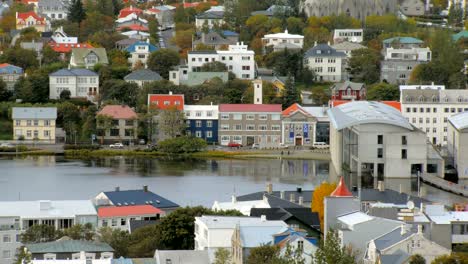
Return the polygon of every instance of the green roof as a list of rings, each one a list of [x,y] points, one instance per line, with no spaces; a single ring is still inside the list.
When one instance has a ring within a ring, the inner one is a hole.
[[[105,243],[94,242],[92,241],[70,240],[61,240],[57,241],[49,242],[42,243],[28,244],[24,246],[33,254],[48,253],[75,253],[83,251],[86,252],[113,252],[114,250],[112,247]]]
[[[462,38],[468,38],[468,31],[466,30],[462,30],[464,31],[461,31],[453,35],[452,34],[452,39],[455,41],[457,41]]]
[[[106,50],[105,48],[72,48],[72,56],[74,59],[74,63],[79,66],[85,66],[85,57],[93,53],[97,56],[98,59],[97,64],[108,64],[108,59],[107,55]]]
[[[392,38],[386,39],[383,41],[383,43],[388,44],[390,44],[394,42],[398,42],[404,44],[421,44],[424,42],[421,40],[416,38],[410,37],[396,37]]]

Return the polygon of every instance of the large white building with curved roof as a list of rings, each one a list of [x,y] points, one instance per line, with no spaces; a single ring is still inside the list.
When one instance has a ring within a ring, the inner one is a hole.
[[[449,155],[452,159],[454,164],[453,164],[457,171],[459,179],[468,179],[468,112],[464,112],[455,115],[448,118],[448,136],[447,147]]]
[[[357,101],[341,105],[327,111],[330,118],[330,149],[334,170],[339,175],[351,176],[352,184],[359,187],[358,179],[375,184],[388,178],[408,178],[420,171],[441,175],[443,168],[443,160],[427,141],[425,133],[412,125],[397,109],[379,102],[363,101]]]

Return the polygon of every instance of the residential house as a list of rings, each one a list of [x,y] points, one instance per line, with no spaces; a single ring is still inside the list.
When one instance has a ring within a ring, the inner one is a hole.
[[[210,258],[209,260],[208,252],[204,250],[160,250],[156,249],[154,257],[156,261],[156,264],[184,264],[188,263],[193,264],[205,264],[210,263]]]
[[[318,120],[298,104],[296,103],[286,108],[282,113],[282,133],[281,142],[289,146],[312,146],[315,142],[315,127]]]
[[[289,34],[287,30],[285,30],[284,33],[266,34],[262,39],[263,44],[266,48],[267,47],[271,46],[272,47],[274,51],[281,51],[285,49],[297,50],[301,50],[303,48],[304,36],[295,34]]]
[[[317,119],[317,122],[315,126],[315,137],[314,142],[320,142],[324,143],[329,144],[330,140],[329,134],[330,128],[330,120],[328,116],[328,112],[327,112],[329,108],[324,106],[309,107],[305,107],[303,106],[302,108]]]
[[[389,232],[375,238],[370,241],[368,245],[366,255],[363,262],[367,264],[380,263],[384,264],[386,263],[399,264],[408,263],[410,257],[417,254],[423,257],[426,263],[432,263],[435,258],[442,255],[451,255],[451,250],[440,245],[428,239],[422,232],[422,228],[418,228],[417,232],[410,230],[404,225],[395,228]]]
[[[280,247],[280,254],[284,256],[290,250],[293,252],[299,252],[301,256],[304,260],[304,264],[313,264],[313,257],[318,248],[316,238],[307,236],[307,232],[299,229],[290,228],[285,232],[273,235],[274,243],[275,245]]]
[[[365,100],[366,98],[366,87],[364,83],[356,83],[348,81],[347,81],[340,83],[336,83],[330,88],[331,90],[331,100],[341,100],[356,101]]]
[[[89,223],[96,227],[97,221],[97,217],[96,210],[89,200],[50,201],[44,200],[42,201],[6,201],[0,202],[0,219],[1,223],[0,234],[2,238],[0,242],[0,252],[2,252],[2,256],[0,259],[0,264],[13,264],[17,250],[22,246],[20,239],[23,232],[33,225],[42,224],[53,226],[56,230],[61,230],[69,228],[76,224],[84,224]]]
[[[421,0],[403,0],[400,6],[400,11],[406,16],[423,16],[425,13],[426,9],[425,2]]]
[[[186,119],[187,125],[187,129],[186,131],[187,135],[205,139],[209,144],[218,142],[218,120],[219,116],[218,111],[218,105],[184,105],[184,111]]]
[[[170,94],[148,94],[148,108],[153,109],[158,109],[163,110],[171,108],[175,108],[181,111],[183,111],[184,107],[184,95],[182,94],[172,94],[172,92],[168,93]]]
[[[150,36],[150,34],[149,33],[138,30],[128,30],[130,31],[120,32],[121,35],[127,36],[125,37],[141,40],[145,40],[149,38]]]
[[[92,68],[97,64],[107,65],[109,63],[107,55],[105,48],[86,48],[80,47],[82,48],[72,48],[70,60],[70,66],[73,67],[87,68]]]
[[[229,74],[226,70],[226,72],[191,72],[187,66],[179,66],[169,72],[169,80],[177,85],[182,85],[193,86],[203,84],[207,82],[211,81],[216,78],[220,80],[225,84],[229,78]]]
[[[126,38],[121,40],[120,40],[115,43],[115,48],[119,50],[125,50],[130,46],[138,41],[139,41],[139,39],[133,38]]]
[[[222,6],[215,6],[204,12],[195,16],[195,26],[199,29],[204,28],[202,27],[206,26],[210,29],[214,27],[216,24],[216,26],[220,26],[225,23],[224,22],[224,7]]]
[[[101,136],[101,145],[104,141],[107,142],[116,142],[133,143],[137,139],[138,117],[136,113],[133,109],[126,105],[106,105],[96,115],[98,119],[97,125],[98,131],[98,136]],[[111,119],[107,122],[104,120],[99,120],[100,115]]]
[[[203,32],[198,32],[195,39],[192,44],[192,49],[196,49],[197,45],[202,44],[211,48],[215,50],[227,49],[229,45],[235,45],[239,40],[239,34],[231,31],[225,30],[219,32],[212,30],[207,33]]]
[[[55,260],[82,259],[83,254],[86,259],[112,259],[114,250],[109,244],[105,243],[91,241],[79,240],[60,239],[56,241],[39,243],[29,244],[25,244],[25,251],[31,254],[31,259],[42,260]]]
[[[268,17],[279,16],[288,16],[293,12],[293,8],[291,6],[281,5],[273,5],[266,9],[267,10],[253,11],[251,14],[251,16],[258,15],[264,15]]]
[[[277,147],[281,142],[281,114],[282,110],[281,105],[273,104],[219,104],[219,143],[225,146],[232,142],[238,143],[245,146],[249,146],[255,143],[263,148],[268,147]]]
[[[71,37],[67,35],[64,31],[62,26],[61,26],[54,31],[48,44],[54,51],[62,54],[62,55],[63,60],[65,57],[65,53],[69,53],[71,52],[73,48],[93,48],[90,44],[86,43],[79,43],[77,37]]]
[[[163,80],[163,79],[158,73],[148,69],[139,69],[141,70],[136,70],[132,72],[124,77],[124,80],[131,83],[136,83],[140,88],[144,86],[144,85],[152,82],[157,81]]]
[[[275,221],[279,224],[271,225],[266,224],[264,225],[255,225],[251,226],[247,225],[236,225],[232,236],[232,245],[231,249],[232,255],[232,259],[234,264],[241,264],[245,263],[249,256],[252,249],[264,245],[268,245],[273,243],[272,238],[275,234],[284,232],[288,230],[288,225],[281,221]],[[264,222],[268,221],[263,215],[259,220]]]
[[[235,45],[229,45],[228,50],[208,51],[188,51],[188,70],[194,72],[198,71],[201,66],[206,63],[218,61],[223,63],[227,66],[229,71],[235,74],[237,78],[244,79],[255,79],[255,70],[254,51],[248,49],[247,45],[244,45],[242,42]]]
[[[349,58],[351,58],[353,50],[364,49],[368,48],[358,43],[352,42],[344,41],[342,42],[335,42],[335,44],[331,46],[334,49],[338,52],[344,52],[348,58],[347,64],[349,62]]]
[[[95,48],[91,45],[87,43],[77,43],[73,44],[63,43],[49,42],[48,44],[55,52],[60,53],[62,59],[66,59],[65,54],[68,54],[72,52],[72,49],[78,48],[85,49],[91,49]]]
[[[38,2],[38,13],[44,16],[45,16],[52,21],[57,20],[67,19],[68,7],[71,1],[67,0],[41,0],[39,1]]]
[[[304,66],[315,72],[317,81],[325,81],[338,82],[343,81],[347,79],[347,74],[345,69],[346,59],[346,53],[337,51],[329,45],[325,44],[319,44],[309,49],[304,55]]]
[[[99,193],[92,201],[97,208],[109,206],[129,206],[150,205],[162,211],[161,215],[165,215],[179,208],[179,205],[165,198],[150,191],[147,186],[143,186],[143,188],[135,190],[122,190],[118,187],[116,187],[115,191],[108,191]]]
[[[124,231],[130,231],[130,222],[133,221],[143,220],[144,221],[155,221],[165,214],[163,211],[153,206],[154,205],[144,204],[146,205],[110,206],[106,206],[97,208],[99,218],[97,228],[108,227]]]
[[[449,156],[453,162],[453,167],[457,170],[458,178],[460,179],[464,179],[468,178],[468,116],[468,112],[464,112],[450,117],[448,119],[448,134],[447,147]]]
[[[71,98],[86,98],[86,99],[94,102],[99,94],[99,75],[91,70],[85,69],[72,69],[61,69],[53,73],[49,74],[49,99],[59,99],[62,91],[66,90],[70,91]]]
[[[467,230],[468,222],[468,211],[447,211],[443,205],[424,205],[423,211],[431,222],[430,233],[429,239],[446,248],[451,249],[457,245],[466,245],[468,242],[468,234]]]
[[[275,74],[273,70],[266,68],[258,68],[257,71],[257,79],[261,79],[261,80],[269,83],[274,86],[273,87],[277,96],[281,96],[283,93],[288,77],[286,76],[279,76]]]
[[[309,190],[304,190],[299,187],[295,190],[291,190],[289,191],[285,190],[277,191],[273,191],[273,185],[270,183],[268,183],[265,191],[256,192],[244,195],[237,196],[235,200],[238,202],[247,201],[257,201],[261,200],[266,199],[271,208],[278,207],[286,208],[293,207],[289,204],[292,203],[299,205],[295,207],[311,207],[312,197],[313,191]],[[256,207],[259,208],[270,208],[268,207]],[[285,201],[288,203],[283,203]]]
[[[406,89],[408,88],[400,85],[400,99],[403,116],[407,118],[410,123],[426,133],[427,137],[434,145],[438,144],[444,146],[447,144],[448,138],[450,136],[448,131],[449,127],[449,118],[459,113],[468,111],[468,106],[466,105],[468,101],[468,90],[460,89],[447,89],[443,86],[427,85],[429,86],[420,86],[415,89]]]
[[[68,259],[64,260],[44,259],[38,260],[40,259],[33,259],[29,262],[32,264],[52,264],[60,262],[62,264],[87,264],[85,263],[92,264],[117,264],[115,260],[119,261],[121,259],[113,259],[109,258],[103,259],[86,259],[86,255],[85,254],[81,254],[79,259]],[[128,259],[123,260],[128,262]],[[123,261],[119,262],[117,263],[122,263]]]
[[[394,37],[383,41],[383,45],[382,54],[385,58],[381,63],[381,81],[386,81],[392,84],[406,84],[408,81],[412,70],[418,65],[430,62],[431,60],[431,51],[429,48],[425,47],[423,41],[410,37]]]
[[[120,10],[118,18],[124,18],[131,14],[141,15],[143,12],[143,10],[136,7],[133,7],[132,5],[129,7],[127,7]]]
[[[154,6],[142,12],[146,13],[144,14],[155,16],[158,22],[158,24],[161,30],[165,30],[167,29],[174,28],[175,26],[174,19],[175,7],[168,5],[163,5],[159,6]]]
[[[63,26],[58,27],[53,33],[51,37],[52,41],[58,44],[77,44],[78,42],[78,37],[71,37],[66,34],[63,29]]]
[[[132,67],[139,64],[140,63],[144,65],[146,68],[147,64],[147,61],[151,53],[159,49],[155,46],[150,43],[148,38],[147,42],[143,41],[140,41],[136,42],[128,47],[126,51],[130,53],[129,62],[130,64],[131,62]]]
[[[37,32],[43,32],[47,31],[48,27],[48,26],[47,22],[45,18],[38,15],[34,11],[31,11],[23,13],[16,12],[16,28],[17,30],[21,30],[25,28],[31,27],[35,28]]]
[[[24,72],[22,68],[17,66],[6,63],[2,63],[1,65],[0,63],[0,74],[1,78],[6,85],[6,87],[9,91],[13,91],[14,90],[14,86],[18,79],[23,76]]]
[[[18,140],[23,139],[27,141],[33,141],[55,144],[55,134],[57,114],[57,107],[12,107],[13,134],[13,139]]]
[[[231,250],[235,245],[237,248],[243,245],[238,243],[243,241],[235,240],[237,244],[233,245],[232,240],[236,227],[241,228],[251,235],[257,233],[262,233],[261,241],[264,242],[266,239],[266,234],[264,237],[262,230],[268,231],[267,234],[272,230],[274,231],[269,234],[269,241],[272,241],[272,235],[286,230],[287,224],[282,221],[270,221],[263,218],[223,216],[210,216],[204,215],[200,217],[195,217],[195,250],[202,250],[207,251],[210,259],[210,263],[214,261],[214,255],[217,250],[221,248]],[[232,257],[241,257],[243,252],[240,249],[232,253]],[[244,243],[253,243],[257,240],[248,240]],[[251,244],[245,244],[246,247]]]
[[[125,17],[119,18],[115,21],[117,31],[137,30],[140,31],[149,31],[148,25],[148,21],[147,20],[142,18],[138,15],[136,13],[132,13]]]
[[[361,43],[363,42],[364,36],[363,29],[335,29],[333,33],[333,43],[337,44],[340,43],[344,42]]]
[[[407,119],[396,109],[383,103],[366,101],[356,101],[343,104],[328,110],[331,123],[330,130],[330,150],[333,166],[338,175],[343,174],[347,176],[351,170],[354,175],[371,182],[381,180],[385,181],[386,178],[401,177],[408,178],[417,173],[425,171],[442,176],[443,160],[434,149],[432,145],[427,143],[425,133],[419,130],[409,123]],[[351,184],[358,186],[356,182]]]

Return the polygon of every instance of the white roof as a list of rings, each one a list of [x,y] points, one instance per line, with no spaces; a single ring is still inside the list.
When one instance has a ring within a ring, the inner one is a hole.
[[[76,37],[64,37],[52,36],[53,41],[59,44],[77,44],[78,42],[78,38]]]
[[[117,19],[116,22],[117,23],[121,23],[129,21],[136,19],[139,21],[141,21],[143,23],[148,23],[148,21],[144,19],[139,17],[138,15],[134,13],[131,13],[125,17]]]
[[[443,205],[425,205],[425,212],[428,217],[434,222],[437,224],[449,224],[453,222],[468,222],[468,211],[446,211]]]
[[[223,12],[225,11],[225,7],[223,6],[211,6],[211,8],[204,12]]]
[[[257,226],[253,227],[249,226],[245,227],[241,226],[240,229],[240,235],[242,246],[245,248],[250,248],[257,247],[262,245],[271,244],[273,241],[273,235],[284,232],[288,229],[288,225],[283,222],[285,226]]]
[[[218,111],[218,105],[184,105],[184,111]]]
[[[371,101],[357,101],[340,105],[328,110],[328,114],[331,122],[337,130],[340,130],[347,127],[364,124],[370,124],[374,123],[379,124],[385,124],[397,126],[413,131],[413,127],[403,115],[396,109],[383,103]]]
[[[270,38],[288,39],[303,39],[304,37],[305,36],[294,34],[289,34],[287,30],[284,30],[286,31],[280,33],[270,34],[264,35],[263,39]]]
[[[461,130],[467,128],[468,128],[468,112],[463,112],[449,117],[448,119],[449,121],[456,129]]]
[[[433,85],[401,85],[399,86],[400,92],[403,90],[414,90],[418,89],[425,90],[423,89],[438,90],[445,90],[445,85],[437,85],[431,84]]]
[[[318,106],[316,107],[302,107],[304,110],[313,116],[317,118],[318,121],[329,122],[328,112],[329,107]]]
[[[367,222],[374,219],[374,217],[368,215],[362,212],[355,212],[349,214],[338,217],[337,219],[341,222],[347,225],[348,227],[352,229],[354,226],[355,225],[362,223]]]
[[[196,220],[202,222],[206,225],[208,229],[234,229],[237,225],[245,227],[246,226],[250,226],[252,227],[259,226],[266,227],[264,226],[277,227],[287,227],[287,224],[282,221],[278,220],[263,220],[258,217],[245,217],[223,216],[208,216],[204,215],[200,217],[195,217]]]
[[[145,32],[132,30],[133,31],[129,31],[123,32],[120,34],[127,36],[141,35],[142,36],[150,36],[150,34]]]
[[[271,207],[268,203],[263,200],[255,200],[251,201],[237,201],[233,203],[234,202],[219,202],[215,201],[212,208],[214,210],[224,210],[222,211],[231,210],[236,210],[240,211],[243,215],[249,216],[252,208],[271,208]]]
[[[12,201],[0,202],[0,217],[10,217],[33,218],[46,218],[63,217],[72,218],[78,215],[97,215],[95,208],[90,200],[63,200],[61,201]],[[42,204],[42,210],[40,209]]]
[[[335,29],[334,32],[363,32],[363,29]]]

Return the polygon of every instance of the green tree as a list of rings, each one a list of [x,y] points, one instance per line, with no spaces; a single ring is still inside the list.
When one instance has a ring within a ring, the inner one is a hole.
[[[14,263],[17,264],[30,264],[32,259],[31,252],[30,254],[27,250],[26,251],[24,246],[20,246],[22,247],[18,248],[16,253]]]
[[[283,97],[283,108],[289,107],[291,105],[295,103],[300,103],[300,95],[296,87],[293,82],[292,76],[288,76],[288,78],[285,83],[285,87]]]
[[[148,22],[148,28],[149,30],[151,43],[155,45],[159,45],[159,33],[158,35],[159,29],[159,24],[157,19],[153,18],[150,18]]]
[[[34,225],[28,228],[21,236],[21,243],[25,244],[32,243],[37,243],[54,241],[59,238],[54,226],[53,226],[41,224],[39,225]]]
[[[230,264],[232,263],[231,258],[230,251],[226,249],[222,248],[219,248],[215,253],[215,260],[214,264]]]
[[[114,250],[114,258],[124,257],[128,256],[128,249],[130,246],[130,237],[129,232],[118,229],[113,229],[110,227],[103,227],[98,230],[98,240],[105,243],[109,244]]]
[[[183,136],[181,137],[172,138],[164,140],[158,142],[158,150],[162,152],[169,153],[191,153],[198,152],[206,148],[207,144],[205,140],[200,138],[194,137]]]
[[[218,61],[214,61],[216,62],[211,62],[205,63],[201,66],[200,71],[203,72],[226,72],[228,69],[226,65],[226,64],[223,63]]]
[[[69,21],[74,22],[79,24],[80,23],[86,18],[86,13],[81,0],[72,0],[70,4],[69,5],[67,17]]]
[[[60,54],[52,49],[53,48],[48,45],[47,45],[43,47],[42,54],[42,61],[41,63],[42,65],[55,63],[59,61],[60,57]]]
[[[62,91],[59,96],[60,98],[60,100],[69,100],[71,95],[71,92],[68,90],[66,89]]]
[[[426,264],[426,262],[424,258],[424,257],[419,254],[414,254],[416,255],[412,255],[409,260],[409,264]]]
[[[431,262],[431,264],[467,264],[468,262],[468,254],[464,253],[453,253],[450,255],[443,255],[438,257]]]
[[[67,236],[73,240],[89,240],[87,241],[93,240],[94,236],[94,232],[92,224],[88,223],[84,225],[80,224],[76,224],[69,228],[64,230],[63,233],[66,237]]]
[[[286,20],[288,32],[291,34],[302,34],[305,25],[304,21],[300,18],[296,17],[290,17]]]
[[[108,100],[112,100],[117,101],[121,104],[125,104],[135,108],[136,104],[138,88],[138,85],[134,83],[130,83],[123,80],[110,79],[104,82],[101,87],[101,100],[103,101]]]
[[[314,263],[319,264],[355,264],[356,262],[355,257],[355,253],[349,248],[345,247],[341,247],[340,241],[337,231],[329,230],[325,240],[321,240],[321,243],[314,256]]]
[[[97,108],[95,105],[91,105],[84,111],[82,121],[83,119],[83,123],[81,127],[81,139],[84,140],[90,140],[92,134],[96,134],[96,120]]]
[[[390,84],[386,83],[378,83],[368,87],[367,92],[367,100],[384,101],[394,101],[392,100],[398,101],[400,97],[400,93],[399,88],[395,85]]]
[[[10,100],[13,95],[13,94],[9,89],[8,91],[7,86],[5,82],[1,79],[0,80],[0,102],[6,101]]]
[[[378,82],[380,78],[380,65],[381,55],[377,51],[367,48],[362,49],[358,49],[351,52],[351,57],[348,64],[348,71],[351,75],[351,79],[356,82],[363,82],[367,84],[370,84]]]
[[[20,67],[24,69],[36,68],[39,64],[38,60],[37,59],[37,55],[35,51],[21,48],[19,47],[13,47],[15,48],[10,48],[6,49],[0,57],[1,62],[6,62]]]
[[[112,117],[105,115],[97,115],[96,121],[96,125],[98,129],[98,132],[101,136],[101,144],[105,143],[104,142],[104,136],[105,136],[107,131],[113,127],[112,121],[113,121]]]
[[[183,112],[174,107],[172,107],[164,110],[160,110],[159,114],[158,127],[161,132],[170,138],[174,138],[177,136],[183,135],[185,131],[186,126],[185,121],[185,116]]]
[[[248,264],[260,264],[258,263],[267,264],[276,264],[281,263],[280,249],[278,246],[264,245],[262,246],[256,247],[251,250],[246,262]]]
[[[324,89],[321,87],[314,87],[310,96],[310,98],[318,105],[326,105],[330,99],[330,95],[326,93]]]
[[[168,79],[169,75],[169,71],[170,71],[172,67],[178,65],[180,61],[179,55],[176,51],[168,49],[161,49],[150,54],[147,64],[148,68],[159,73],[164,79]]]
[[[464,17],[463,10],[452,0],[452,3],[449,9],[448,22],[449,24],[453,25],[458,26],[462,25],[463,17]]]

